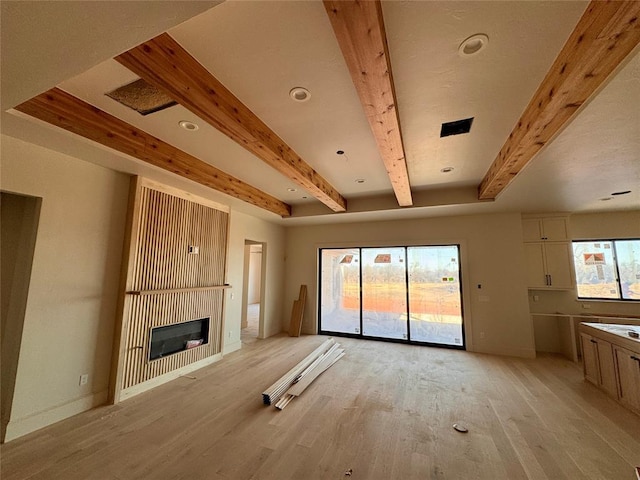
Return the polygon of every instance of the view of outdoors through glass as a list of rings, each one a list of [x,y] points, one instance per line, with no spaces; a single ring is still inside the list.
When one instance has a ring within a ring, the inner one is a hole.
[[[640,240],[598,240],[596,241],[572,241],[578,298],[624,299],[629,300],[640,300]]]
[[[459,263],[457,246],[439,246],[437,247],[412,247],[408,248],[410,316],[411,339],[416,341],[457,345],[462,345],[462,313]]]
[[[321,287],[320,330],[325,332],[346,333],[374,337],[459,346],[463,345],[462,309],[458,245],[443,246],[393,247],[338,249],[322,249],[320,254],[321,266],[320,281]]]
[[[321,330],[342,333],[360,334],[360,280],[359,249],[355,249],[323,249],[321,255],[321,297],[320,320]]]
[[[362,312],[363,334],[369,336],[398,339],[408,339],[407,320],[407,297],[405,248],[362,248]]]

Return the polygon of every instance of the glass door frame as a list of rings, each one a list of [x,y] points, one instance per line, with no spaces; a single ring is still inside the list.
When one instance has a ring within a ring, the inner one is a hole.
[[[425,346],[429,346],[460,350],[466,350],[466,341],[464,316],[464,289],[462,275],[462,260],[460,243],[449,243],[445,244],[386,245],[329,247],[318,247],[318,278],[317,305],[317,334],[380,341]],[[411,340],[410,294],[409,285],[408,249],[417,247],[456,247],[458,263],[458,280],[460,300],[461,330],[462,345],[420,341]],[[391,338],[363,335],[362,283],[362,250],[371,248],[405,248],[405,277],[407,332],[407,339]],[[340,250],[342,249],[359,250],[359,278],[360,282],[359,289],[359,314],[360,320],[359,333],[348,333],[323,330],[321,322],[322,318],[322,250]]]

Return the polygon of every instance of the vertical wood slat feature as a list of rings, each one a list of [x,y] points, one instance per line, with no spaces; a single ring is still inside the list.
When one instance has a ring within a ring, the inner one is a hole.
[[[299,185],[335,212],[346,212],[346,201],[334,187],[317,172],[230,91],[168,34],[164,33],[118,56],[115,60],[173,98],[173,99],[288,178]]]
[[[540,150],[574,118],[577,111],[604,83],[611,74],[640,42],[640,1],[607,1],[593,0],[589,5],[506,141],[478,188],[480,200],[496,198]]]
[[[15,109],[31,116],[153,165],[281,216],[286,217],[291,216],[291,206],[266,193],[163,141],[81,100],[58,88],[53,88],[15,107]]]
[[[222,352],[223,311],[225,290],[201,288],[222,285],[225,279],[229,212],[159,190],[154,184],[143,179],[136,179],[132,188],[131,211],[129,222],[130,237],[126,263],[126,280],[123,284],[124,292],[147,291],[144,295],[125,295],[123,303],[122,332],[120,336],[120,347],[116,349],[118,374],[113,377],[119,382],[115,387],[113,399],[116,403],[129,388]],[[154,360],[149,360],[151,328],[209,317],[209,335],[207,344]],[[199,254],[189,254],[189,246],[199,246]]]
[[[142,195],[147,198],[144,203],[149,205],[150,215],[141,221],[138,234],[140,243],[135,261],[137,276],[134,280],[130,290],[161,290],[175,288],[189,288],[222,285],[224,281],[224,254],[226,247],[228,214],[208,207],[201,206],[192,202],[150,189],[143,188]],[[187,253],[190,245],[199,247],[199,254],[194,255]],[[208,225],[204,229],[193,225]]]
[[[331,23],[376,142],[399,205],[404,207],[413,205],[408,172],[402,138],[394,85],[381,5],[379,0],[364,1],[324,0],[324,5]]]
[[[146,205],[140,192],[142,187],[140,177],[132,177],[130,182],[129,195],[129,203],[127,213],[120,280],[120,291],[118,297],[117,310],[119,318],[115,323],[112,358],[108,393],[109,401],[116,404],[119,400],[122,388],[124,372],[124,360],[126,349],[126,340],[129,329],[129,317],[124,313],[128,311],[132,298],[126,294],[131,283],[131,279],[136,277],[137,273],[134,260],[136,251],[140,218],[146,213]]]
[[[124,364],[127,372],[122,386],[123,390],[166,373],[222,352],[220,329],[222,325],[223,290],[214,290],[143,296],[132,296],[129,312],[132,327],[129,332]],[[174,324],[178,321],[186,321],[210,317],[208,343],[196,348],[179,352],[168,356],[149,361],[150,335],[152,328]]]

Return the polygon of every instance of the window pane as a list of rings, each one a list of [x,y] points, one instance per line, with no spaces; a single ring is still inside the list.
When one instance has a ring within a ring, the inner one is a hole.
[[[320,329],[324,331],[355,334],[360,333],[360,282],[359,249],[321,249],[321,292]]]
[[[614,262],[613,241],[585,241],[572,243],[578,295],[579,298],[590,298],[619,299],[620,295],[618,283],[616,277],[616,271]]]
[[[398,339],[407,339],[407,316],[405,254],[405,248],[362,248],[362,300],[363,334],[369,336]]]
[[[617,240],[615,243],[621,289],[623,299],[640,300],[640,240]]]
[[[414,341],[463,346],[461,296],[460,292],[458,247],[454,246],[409,247],[408,252],[410,319],[410,338]]]

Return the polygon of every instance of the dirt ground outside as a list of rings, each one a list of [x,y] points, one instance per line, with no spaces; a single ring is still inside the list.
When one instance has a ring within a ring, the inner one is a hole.
[[[578,296],[584,298],[611,298],[613,299],[618,298],[617,289],[617,284],[612,282],[607,284],[578,284]],[[623,298],[636,300],[640,300],[640,282],[628,285],[623,285]]]
[[[417,318],[429,318],[431,322],[436,318],[440,318],[443,323],[461,323],[461,301],[458,283],[421,283],[423,284],[411,284],[409,297],[411,314]],[[364,284],[363,289],[363,310],[401,314],[406,312],[406,289],[404,282],[395,284]],[[342,292],[342,308],[358,310],[359,306],[359,284],[344,284]]]

